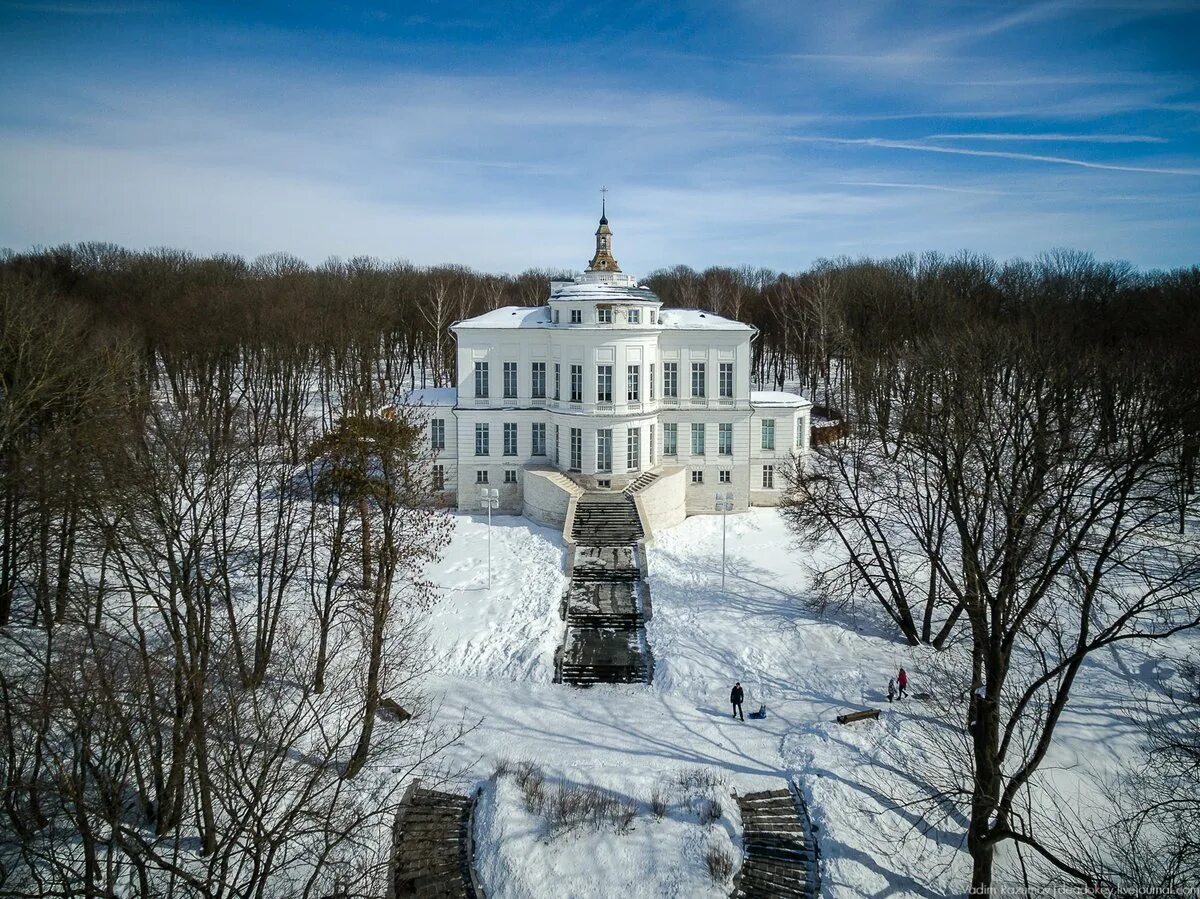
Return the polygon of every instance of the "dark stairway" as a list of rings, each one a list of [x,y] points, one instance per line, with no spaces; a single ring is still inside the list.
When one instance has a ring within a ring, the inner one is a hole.
[[[473,899],[477,896],[471,872],[471,835],[470,830],[472,799],[466,796],[426,789],[414,785],[406,796],[397,819],[395,848],[394,893],[395,897],[436,897],[440,899]]]
[[[623,494],[591,493],[578,499],[571,532],[576,542],[572,575],[565,602],[566,633],[559,657],[558,680],[576,686],[590,686],[597,683],[648,683],[652,675],[652,661],[644,630],[644,585],[638,563],[636,543],[644,534],[635,505]]]
[[[773,899],[777,897],[793,897],[807,899],[818,894],[818,864],[814,840],[811,846],[805,819],[801,818],[798,796],[788,788],[747,794],[737,799],[743,822],[744,863],[735,882],[732,896],[748,899]]]
[[[641,474],[633,481],[626,486],[623,492],[627,496],[631,496],[647,487],[659,478],[659,474],[651,471],[646,471]]]
[[[621,493],[585,493],[577,499],[572,531],[572,536],[578,545],[599,546],[630,546],[644,535],[637,509],[632,500]]]

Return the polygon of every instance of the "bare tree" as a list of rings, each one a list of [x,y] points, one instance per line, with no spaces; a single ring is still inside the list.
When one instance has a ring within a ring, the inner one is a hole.
[[[808,540],[839,539],[857,586],[868,589],[909,640],[916,632],[902,599],[933,570],[949,628],[961,609],[966,651],[953,655],[964,691],[958,752],[944,752],[943,782],[928,798],[931,804],[958,803],[966,811],[973,888],[991,887],[996,845],[1015,841],[1061,872],[1088,881],[1090,876],[1053,852],[1021,812],[1086,659],[1098,649],[1131,640],[1160,639],[1200,623],[1196,594],[1197,558],[1193,547],[1167,553],[1152,539],[1171,509],[1166,470],[1181,437],[1178,422],[1197,396],[1165,397],[1155,382],[1155,367],[1134,359],[1120,366],[1121,395],[1114,398],[1095,376],[1099,367],[1117,368],[1117,361],[1062,344],[987,330],[932,341],[905,361],[931,385],[907,398],[890,448],[866,428],[845,446],[821,451],[812,470],[794,474],[794,502],[817,507],[790,517]],[[1097,409],[1107,405],[1117,428],[1098,425]]]

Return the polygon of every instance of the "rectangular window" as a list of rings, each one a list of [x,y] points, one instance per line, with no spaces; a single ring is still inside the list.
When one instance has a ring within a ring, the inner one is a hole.
[[[560,458],[560,426],[555,424],[555,429],[554,452],[553,457],[555,465],[559,464]]]
[[[764,465],[762,473],[762,485],[763,489],[774,489],[774,465]]]
[[[699,456],[703,456],[705,452],[705,424],[701,423],[693,423],[691,426],[691,449],[692,455]]]
[[[570,311],[570,322],[573,324],[578,324],[582,323],[582,311],[577,309]]]
[[[503,362],[503,394],[504,398],[517,398],[517,362]]]
[[[612,403],[612,390],[613,366],[609,365],[597,365],[597,403]]]
[[[537,456],[544,456],[546,453],[546,423],[536,422],[531,425],[531,454]]]
[[[475,397],[480,398],[485,398],[489,396],[489,383],[488,362],[484,361],[475,361],[474,386]]]
[[[476,472],[476,484],[486,484],[489,482],[488,471],[484,469],[478,469]]]
[[[582,393],[583,371],[582,365],[573,365],[570,366],[570,401],[576,403],[582,403]]]
[[[580,471],[582,466],[582,430],[577,428],[571,428],[569,437],[570,441],[570,470],[575,471]]]
[[[638,309],[630,309],[628,312],[628,322],[631,324],[641,324],[641,311]]]
[[[604,324],[612,324],[612,310],[610,309],[601,308],[597,310],[597,318],[599,323]]]
[[[554,400],[558,401],[561,397],[560,391],[561,371],[561,364],[556,362],[554,365]]]
[[[694,485],[703,484],[703,469],[691,469],[691,483]]]
[[[475,426],[475,456],[485,456],[489,455],[489,426],[485,423],[477,423]]]
[[[775,450],[775,419],[763,419],[761,423],[762,428],[761,433],[761,442],[763,450]]]
[[[649,377],[648,381],[649,395],[649,400],[653,401],[655,398],[655,364],[650,362],[649,369]]]
[[[627,433],[627,462],[626,466],[628,470],[638,470],[641,466],[640,442],[641,432],[640,428],[630,428]]]
[[[732,423],[721,423],[719,426],[719,454],[724,455],[732,455]]]
[[[655,425],[649,425],[649,463],[652,467],[655,463],[655,454],[656,450],[655,437]]]
[[[437,491],[441,491],[445,489],[445,470],[443,465],[437,464],[432,467],[432,476],[433,490]]]
[[[664,456],[677,456],[677,438],[678,426],[674,423],[663,423],[663,438],[664,442],[663,453]]]
[[[706,363],[692,363],[691,370],[691,397],[701,398],[705,397]]]
[[[678,363],[674,362],[663,362],[663,398],[673,398],[678,397]]]
[[[632,402],[636,402],[640,401],[640,365],[629,365],[627,368],[627,401]]]
[[[504,483],[514,484],[517,483],[517,471],[514,469],[506,469],[504,472]]]
[[[734,374],[734,368],[733,363],[720,363],[719,368],[719,396],[723,398],[732,398],[734,394],[733,380]]]
[[[607,472],[612,470],[612,429],[600,429],[596,431],[597,437],[596,468],[598,472]]]
[[[719,482],[723,484],[731,484],[731,470],[724,469],[719,471]]]
[[[531,369],[531,396],[534,398],[540,398],[544,399],[546,396],[546,362],[533,362]]]
[[[508,456],[516,456],[518,452],[517,448],[518,442],[518,425],[515,423],[503,423],[503,455]]]
[[[431,442],[432,450],[437,451],[445,450],[445,419],[432,419],[430,424]]]

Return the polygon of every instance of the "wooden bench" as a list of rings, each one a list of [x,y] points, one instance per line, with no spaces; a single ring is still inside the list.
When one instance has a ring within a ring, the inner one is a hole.
[[[876,709],[865,710],[846,714],[837,715],[836,719],[838,723],[843,725],[860,721],[877,719],[880,714],[880,710]]]

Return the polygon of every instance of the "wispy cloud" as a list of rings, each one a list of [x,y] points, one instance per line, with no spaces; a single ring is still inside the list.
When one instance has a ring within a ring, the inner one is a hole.
[[[792,136],[792,140],[799,142],[862,146],[920,152],[979,157],[996,158],[1074,166],[1082,168],[1120,172],[1185,176],[1200,176],[1200,168],[1173,168],[1096,162],[1065,157],[1002,151],[981,150],[953,147],[947,147],[918,143],[877,138],[843,138],[800,136]]]
[[[964,141],[1037,142],[1119,144],[1139,143],[1150,144],[1161,144],[1169,142],[1164,138],[1150,135],[1126,134],[1104,134],[1007,132],[1005,133],[943,133],[928,135],[923,140]]]

